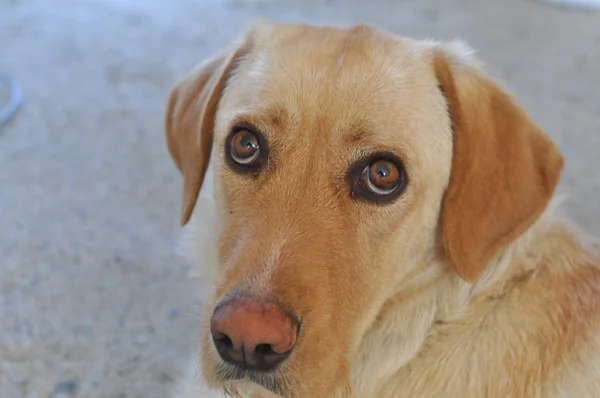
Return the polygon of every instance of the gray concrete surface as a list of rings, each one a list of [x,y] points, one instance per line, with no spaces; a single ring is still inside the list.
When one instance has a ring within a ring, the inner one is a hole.
[[[195,283],[188,277],[189,267],[174,252],[178,231],[180,179],[164,148],[162,116],[169,88],[173,80],[234,37],[254,17],[263,16],[281,20],[338,23],[371,22],[403,34],[444,39],[462,37],[475,46],[493,74],[503,79],[537,120],[556,139],[568,160],[561,190],[571,195],[566,207],[571,215],[589,231],[600,235],[600,15],[575,12],[523,0],[319,1],[99,0],[42,0],[14,1],[0,0],[0,71],[11,73],[22,82],[27,103],[12,123],[0,128],[0,398],[62,397],[163,398],[172,383],[178,363],[189,354],[200,309],[194,299]],[[7,94],[0,89],[0,102]]]

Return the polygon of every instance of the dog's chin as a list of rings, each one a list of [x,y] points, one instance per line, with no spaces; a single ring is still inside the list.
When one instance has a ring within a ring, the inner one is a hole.
[[[268,397],[286,397],[290,396],[289,391],[286,387],[282,377],[276,373],[270,373],[244,370],[224,364],[219,367],[217,378],[220,384],[227,394],[234,396],[247,396],[241,392],[263,393],[263,395],[268,392]]]

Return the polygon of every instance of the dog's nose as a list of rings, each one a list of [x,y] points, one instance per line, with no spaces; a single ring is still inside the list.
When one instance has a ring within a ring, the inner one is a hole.
[[[298,322],[276,304],[268,301],[262,301],[244,297],[233,297],[217,306],[211,320],[211,332],[215,346],[219,354],[224,361],[245,369],[264,371],[272,371],[287,358],[295,345],[298,331]]]

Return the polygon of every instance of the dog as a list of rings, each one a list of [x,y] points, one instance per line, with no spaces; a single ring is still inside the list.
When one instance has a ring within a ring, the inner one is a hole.
[[[181,398],[221,396],[306,398],[553,397],[600,397],[600,246],[557,212],[557,188],[565,163],[558,147],[499,82],[489,75],[471,49],[461,41],[440,42],[407,38],[371,25],[322,26],[258,19],[228,47],[175,83],[166,110],[166,145],[183,179],[182,223],[205,285],[197,362],[179,388]]]

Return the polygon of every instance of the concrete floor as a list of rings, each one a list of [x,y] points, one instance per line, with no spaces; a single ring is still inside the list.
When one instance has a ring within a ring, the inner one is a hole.
[[[222,47],[257,15],[283,20],[337,23],[372,22],[408,35],[446,39],[462,37],[475,46],[493,74],[503,79],[537,120],[559,142],[567,161],[562,190],[570,195],[566,210],[589,231],[600,234],[600,14],[573,12],[524,0],[319,1],[181,0],[162,1],[138,0],[36,0],[20,1],[0,0],[0,72],[8,72],[22,81],[26,103],[17,117],[0,131],[0,398],[60,397],[164,398],[176,374],[176,365],[189,354],[200,308],[194,299],[195,283],[189,276],[189,267],[176,255],[181,181],[165,150],[162,120],[170,83],[202,59]],[[0,103],[7,95],[0,89]]]

